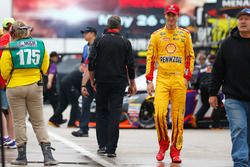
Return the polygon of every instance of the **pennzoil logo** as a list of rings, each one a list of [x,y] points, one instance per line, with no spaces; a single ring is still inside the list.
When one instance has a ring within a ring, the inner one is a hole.
[[[176,45],[173,43],[169,43],[165,48],[165,49],[167,52],[167,53],[171,54],[175,53],[176,49]]]
[[[181,64],[182,62],[182,57],[180,56],[161,56],[160,59],[161,62],[166,63],[177,63]]]

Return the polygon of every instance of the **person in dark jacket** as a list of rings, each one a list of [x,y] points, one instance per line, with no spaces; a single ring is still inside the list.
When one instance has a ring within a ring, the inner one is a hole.
[[[55,126],[56,127],[60,127],[60,124],[64,124],[67,120],[63,118],[62,114],[70,103],[72,107],[70,114],[70,118],[68,123],[68,127],[78,127],[79,125],[80,115],[81,113],[78,104],[78,99],[81,93],[81,81],[82,73],[77,69],[63,77],[63,78],[60,84],[59,97],[59,101],[58,106],[55,112],[51,118],[49,120],[49,125]]]
[[[80,32],[84,34],[84,38],[88,43],[85,45],[84,45],[82,57],[81,66],[83,72],[82,81],[82,87],[81,91],[82,95],[82,111],[80,121],[80,129],[72,132],[72,135],[76,137],[88,137],[88,133],[89,129],[88,125],[89,121],[91,104],[94,99],[95,95],[95,92],[94,92],[90,82],[89,80],[88,61],[88,56],[92,45],[96,37],[97,31],[95,28],[91,27],[87,27],[83,30]]]
[[[195,115],[193,115],[191,123],[193,128],[196,128],[199,121],[203,119],[205,114],[209,110],[210,106],[209,101],[209,85],[211,84],[212,76],[212,69],[215,59],[215,55],[209,55],[208,58],[208,62],[202,65],[201,66],[199,72],[197,82],[195,86],[197,90],[199,88],[202,105]],[[223,104],[220,97],[218,95],[219,103],[219,107],[213,111],[212,117],[213,121],[212,128],[221,128],[220,121],[221,116],[225,113],[224,109]]]
[[[47,80],[45,87],[46,86],[45,92],[46,91],[49,101],[53,109],[54,114],[57,108],[58,103],[58,99],[57,86],[57,63],[59,60],[59,54],[58,56],[57,52],[54,51],[50,53],[50,63],[48,73],[45,80]]]
[[[219,50],[213,67],[212,76],[212,82],[210,90],[210,95],[209,100],[210,104],[213,108],[217,108],[218,106],[217,94],[222,84],[222,90],[225,95],[225,108],[227,115],[231,132],[232,148],[231,155],[234,163],[234,167],[244,166],[245,167],[249,167],[249,161],[250,157],[249,155],[250,133],[249,134],[250,125],[250,69],[249,71],[250,63],[250,7],[245,9],[241,10],[237,16],[238,26],[231,31],[231,36],[226,39],[222,44]]]
[[[119,135],[119,122],[121,114],[123,99],[125,93],[125,89],[128,83],[128,75],[129,77],[129,94],[134,95],[136,92],[136,85],[134,80],[135,76],[134,63],[134,58],[132,55],[132,47],[130,42],[124,37],[119,33],[121,28],[121,20],[119,16],[111,16],[108,20],[108,27],[107,31],[99,38],[95,40],[89,56],[89,66],[88,66],[90,77],[91,84],[96,92],[96,126],[97,140],[99,147],[97,153],[101,154],[106,153],[108,157],[116,157],[116,151]]]

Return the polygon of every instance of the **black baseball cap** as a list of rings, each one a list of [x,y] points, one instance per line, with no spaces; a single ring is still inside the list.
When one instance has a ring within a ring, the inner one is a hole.
[[[50,57],[59,57],[58,53],[54,51],[53,50],[50,54]]]
[[[242,9],[237,15],[237,19],[238,18],[242,15],[249,15],[250,17],[250,8],[246,8]]]
[[[87,26],[89,27],[85,27],[83,30],[79,31],[82,33],[91,32],[95,32],[93,33],[97,34],[97,30],[95,28],[91,27]]]

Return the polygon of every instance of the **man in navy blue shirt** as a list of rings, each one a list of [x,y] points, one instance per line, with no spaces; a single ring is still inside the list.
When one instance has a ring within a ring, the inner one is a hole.
[[[88,133],[89,129],[88,125],[89,121],[90,109],[91,104],[95,95],[90,83],[89,79],[88,62],[88,58],[89,52],[94,41],[96,37],[97,32],[95,28],[91,27],[87,27],[83,30],[80,32],[84,34],[84,39],[88,42],[86,45],[85,44],[83,49],[82,60],[81,71],[83,72],[82,83],[81,94],[82,92],[82,111],[80,121],[80,129],[72,132],[72,135],[76,137],[88,137]]]

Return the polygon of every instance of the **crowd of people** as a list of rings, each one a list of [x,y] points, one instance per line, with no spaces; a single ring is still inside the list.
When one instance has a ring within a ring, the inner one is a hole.
[[[51,152],[52,148],[43,116],[43,91],[46,91],[54,112],[48,121],[49,125],[57,127],[64,123],[68,122],[68,127],[76,127],[80,129],[71,133],[76,137],[88,137],[90,108],[91,102],[96,98],[96,120],[97,154],[104,155],[111,158],[115,157],[119,138],[119,124],[124,94],[127,86],[129,95],[134,95],[137,91],[135,80],[135,64],[130,41],[121,34],[121,20],[119,16],[112,16],[108,18],[106,30],[98,37],[97,30],[93,27],[89,26],[80,31],[87,42],[83,47],[82,61],[80,67],[67,75],[59,81],[61,87],[57,88],[58,76],[57,63],[60,57],[56,52],[52,52],[48,55],[43,41],[32,38],[32,27],[21,21],[16,21],[12,18],[6,18],[3,22],[3,32],[0,32],[0,47],[4,47],[0,53],[1,60],[0,65],[1,73],[0,82],[3,134],[2,138],[5,148],[17,148],[18,156],[11,164],[18,165],[27,165],[26,148],[27,144],[26,127],[26,118],[27,114],[43,153],[45,165],[56,165],[60,162],[55,160]],[[182,163],[181,152],[183,144],[183,128],[186,99],[186,91],[194,69],[195,57],[190,32],[176,25],[181,11],[177,5],[173,4],[165,7],[166,26],[152,33],[148,47],[146,66],[146,75],[147,91],[150,96],[155,95],[154,104],[155,111],[154,118],[158,138],[159,150],[155,158],[161,162],[165,157],[166,152],[170,147],[170,157],[173,163]],[[225,110],[229,121],[232,143],[232,157],[235,167],[242,166],[249,167],[250,154],[249,147],[250,135],[249,130],[250,126],[250,85],[248,68],[250,64],[249,56],[250,52],[250,9],[244,9],[237,15],[238,25],[231,34],[222,44],[217,54],[207,56],[201,52],[197,57],[200,66],[196,88],[200,90],[202,106],[192,118],[192,126],[196,127],[211,105],[215,111],[213,127],[219,127],[220,125],[216,115],[221,113],[222,103],[218,93],[222,85],[222,91],[225,96]],[[169,102],[171,104],[172,134],[170,139],[168,133],[167,114]],[[72,106],[69,121],[63,118],[63,113],[69,104]],[[154,77],[152,72],[157,68],[156,87],[152,81]],[[78,99],[82,95],[82,111],[79,110]]]
[[[57,66],[59,56],[56,52],[52,52],[48,55],[43,41],[32,38],[32,32],[33,28],[21,21],[16,21],[12,18],[6,18],[3,23],[4,30],[1,39],[1,44],[4,48],[1,54],[1,71],[2,81],[1,85],[2,107],[4,134],[2,138],[4,143],[4,147],[11,148],[17,148],[18,154],[17,158],[10,164],[17,165],[27,165],[26,148],[27,144],[26,127],[26,117],[28,114],[30,121],[43,152],[45,165],[57,165],[59,162],[54,159],[51,150],[53,150],[47,132],[43,115],[43,94],[45,90],[54,112],[49,120],[49,124],[58,127],[62,124],[67,122],[67,119],[63,119],[63,113],[69,104],[72,106],[68,127],[80,127],[80,130],[72,132],[72,135],[78,137],[88,137],[88,126],[90,105],[96,93],[97,111],[97,136],[99,148],[97,152],[100,154],[107,154],[108,157],[116,157],[115,153],[119,136],[119,121],[121,113],[121,108],[127,84],[130,84],[129,93],[132,95],[136,93],[134,62],[131,43],[124,37],[119,32],[121,28],[121,19],[117,16],[113,16],[109,19],[107,29],[99,39],[98,46],[95,39],[97,33],[96,29],[92,27],[87,27],[81,31],[84,35],[84,39],[88,42],[83,48],[82,63],[80,67],[67,75],[60,81],[60,87],[58,92],[57,89],[58,75]],[[109,59],[111,54],[115,58],[110,61],[114,66],[107,64],[101,64],[99,59]],[[83,105],[82,112],[79,110],[78,99],[82,93]],[[103,67],[109,69],[105,75],[100,71]],[[108,48],[107,45],[117,45],[117,49]],[[96,52],[102,53],[102,57],[96,55]],[[98,77],[93,78],[94,70]],[[103,101],[103,96],[105,96],[107,101]],[[110,80],[106,83],[106,77]],[[94,87],[97,82],[98,88]],[[110,122],[108,120],[107,116],[110,117]],[[113,73],[110,71],[116,71],[117,73]],[[129,76],[129,81],[126,76]],[[100,52],[100,45],[102,51]]]

